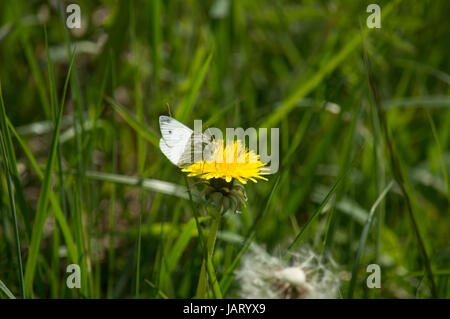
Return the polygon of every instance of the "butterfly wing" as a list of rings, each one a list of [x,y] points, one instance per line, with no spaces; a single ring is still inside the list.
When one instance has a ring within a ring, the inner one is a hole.
[[[211,160],[213,155],[212,151],[216,151],[215,150],[216,145],[212,141],[211,137],[201,133],[194,132],[189,140],[187,145],[178,162],[178,166],[185,167],[191,165],[192,163],[201,161],[202,159],[206,161]]]
[[[190,148],[190,141],[193,131],[189,128],[183,124],[176,120],[170,117],[166,116],[160,116],[159,120],[162,137],[159,144],[161,150],[166,157],[175,165],[179,166],[180,159],[184,152],[185,152],[186,148]]]

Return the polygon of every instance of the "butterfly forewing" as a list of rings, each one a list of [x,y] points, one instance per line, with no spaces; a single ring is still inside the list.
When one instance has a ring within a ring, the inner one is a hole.
[[[173,164],[177,165],[193,132],[192,130],[178,121],[170,117],[166,116],[160,116],[159,120],[162,137],[159,144],[161,150],[166,156]]]
[[[183,124],[176,120],[170,117],[166,116],[160,116],[159,120],[162,137],[165,141],[168,146],[171,147],[185,145],[190,138],[193,132],[192,130]],[[181,151],[185,150],[183,148]]]
[[[173,118],[166,116],[160,116],[159,120],[162,137],[159,144],[161,150],[168,159],[174,164],[180,167],[185,167],[202,160],[202,153],[205,160],[210,160],[212,155],[211,150],[213,148],[210,137],[202,133],[195,133],[189,128]],[[203,152],[206,148],[206,159]]]

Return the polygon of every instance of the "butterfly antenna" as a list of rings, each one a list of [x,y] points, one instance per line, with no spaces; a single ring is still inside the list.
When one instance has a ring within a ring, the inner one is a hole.
[[[168,110],[169,116],[172,117],[172,116],[169,103],[166,103],[166,106]]]

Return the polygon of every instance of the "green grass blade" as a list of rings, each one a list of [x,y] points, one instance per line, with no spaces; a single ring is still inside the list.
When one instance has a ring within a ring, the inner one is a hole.
[[[151,287],[155,289],[157,289],[157,294],[163,298],[164,299],[169,299],[169,297],[153,283],[150,281],[146,279],[143,280]]]
[[[269,206],[276,191],[280,182],[281,177],[280,173],[276,179],[266,202],[264,208],[261,212],[255,219],[254,223],[250,229],[248,234],[238,253],[233,260],[233,261],[224,273],[220,281],[220,285],[224,294],[228,291],[229,287],[231,284],[233,278],[233,274],[235,270],[238,266],[241,258],[247,250],[252,242],[256,235],[256,230],[258,225],[263,218],[266,214],[269,208]]]
[[[382,129],[385,142],[387,146],[390,159],[391,169],[395,179],[400,188],[401,192],[405,199],[408,213],[414,232],[418,242],[427,274],[427,276],[431,284],[432,297],[438,297],[438,292],[434,278],[431,264],[422,234],[419,228],[417,220],[414,214],[412,201],[409,193],[407,189],[408,184],[402,169],[401,163],[396,152],[387,122],[386,114],[383,110],[381,97],[377,88],[371,67],[370,62],[366,56],[366,52],[364,51],[365,65],[367,70],[368,80],[371,91],[377,110],[378,120]]]
[[[370,118],[374,139],[374,144],[373,160],[375,163],[375,168],[376,182],[377,194],[379,195],[385,187],[386,181],[386,173],[384,156],[381,133],[380,124],[377,118],[377,112],[372,100],[369,100],[370,106]],[[376,263],[380,264],[381,252],[381,232],[383,224],[385,213],[385,202],[382,202],[376,210],[377,214],[376,245]]]
[[[227,269],[221,279],[220,282],[221,287],[224,294],[227,292],[230,286],[233,279],[233,274],[236,269],[239,265],[240,260],[241,258],[245,253],[248,249],[256,235],[256,232],[252,232],[248,238],[244,241],[244,243],[238,253],[233,260],[233,261]]]
[[[58,106],[55,78],[53,65],[51,60],[48,45],[47,27],[44,28],[45,40],[45,46],[47,62],[47,70],[49,82],[49,86],[51,102],[51,106],[53,113],[53,119],[55,125],[55,123],[57,116],[57,104]],[[66,202],[64,186],[64,178],[62,172],[62,156],[59,142],[57,145],[57,159],[58,169],[59,187],[62,206],[65,216],[68,216],[66,205]]]
[[[20,41],[25,53],[26,58],[31,70],[34,79],[37,87],[39,98],[44,111],[44,113],[47,118],[51,118],[51,111],[49,99],[46,93],[46,88],[44,78],[39,67],[39,63],[36,58],[34,53],[34,49],[32,43],[29,39],[28,30],[22,23],[20,12],[16,12],[16,16],[16,20],[19,28]],[[18,2],[13,2],[13,7],[15,11],[19,10],[18,9]]]
[[[65,241],[68,249],[69,255],[74,263],[78,260],[78,255],[70,229],[60,205],[56,196],[52,191],[49,195],[55,217],[62,230]],[[44,175],[35,158],[26,144],[22,139],[15,129],[12,125],[8,118],[6,117],[7,124],[30,162],[32,167],[40,180],[43,181]]]
[[[306,223],[302,228],[293,241],[288,247],[286,250],[285,255],[285,260],[289,260],[291,256],[291,252],[299,245],[304,235],[307,231],[311,225],[312,223],[317,217],[323,209],[330,199],[335,192],[338,186],[342,179],[342,176],[341,178],[337,180],[335,184],[333,185],[328,193],[319,206],[311,216]]]
[[[361,110],[361,103],[358,103],[358,105],[353,111],[353,118],[352,118],[348,134],[344,139],[342,143],[341,149],[340,153],[342,154],[340,159],[338,162],[339,170],[339,174],[344,171],[346,171],[353,153],[356,141],[355,138],[355,134],[357,123],[359,122]],[[324,237],[323,243],[323,249],[330,249],[334,241],[335,228],[340,216],[336,214],[336,205],[332,205],[331,211],[328,215],[327,230]],[[346,183],[344,182],[342,187],[337,190],[334,203],[339,202],[343,196],[346,190]]]
[[[339,128],[343,118],[339,115],[336,119],[329,119],[335,121],[317,145],[314,150],[309,156],[304,165],[303,174],[303,178],[304,182],[296,189],[293,194],[288,200],[285,211],[283,213],[285,216],[293,213],[305,199],[311,188],[314,183],[314,178],[317,168],[321,161],[326,156],[333,139],[337,132]],[[288,165],[290,160],[288,160],[287,163]]]
[[[17,261],[19,276],[19,281],[21,293],[22,298],[25,298],[25,291],[23,269],[21,252],[20,245],[19,233],[15,200],[11,169],[8,157],[12,158],[11,152],[13,152],[12,148],[7,148],[5,140],[8,138],[8,130],[5,119],[6,117],[6,112],[4,104],[2,90],[0,81],[0,93],[1,115],[1,133],[0,138],[2,154],[3,163],[6,173],[7,185],[11,211],[13,219],[14,227],[15,246],[16,246]]]
[[[42,237],[44,223],[48,215],[47,208],[49,193],[52,193],[51,189],[52,177],[59,135],[60,127],[68,81],[71,71],[73,61],[73,57],[72,57],[67,76],[60,108],[57,117],[49,156],[39,197],[35,220],[34,221],[33,230],[29,250],[29,254],[25,270],[25,291],[31,298],[33,291],[33,283],[37,264],[39,249]]]
[[[388,110],[396,108],[408,108],[415,107],[436,108],[443,108],[450,107],[450,97],[446,96],[422,96],[418,97],[414,97],[397,99],[383,101],[383,109]]]
[[[369,211],[369,215],[365,223],[362,231],[357,253],[355,259],[353,263],[352,271],[352,275],[348,292],[347,298],[352,298],[354,290],[357,277],[357,274],[359,267],[362,255],[365,249],[367,239],[369,231],[371,227],[374,215],[375,215],[376,209],[390,190],[394,184],[392,180],[379,196],[374,203]]]
[[[196,226],[196,222],[194,217],[187,222],[182,231],[173,245],[171,249],[167,255],[166,269],[168,276],[174,270],[180,259],[183,252],[186,248],[192,238],[198,235]],[[199,218],[199,222],[201,223],[207,219],[207,217],[202,217],[204,218]]]
[[[275,126],[292,111],[298,101],[305,97],[323,81],[325,77],[335,70],[350,54],[354,52],[361,43],[363,36],[359,34],[357,34],[316,73],[305,82],[301,82],[281,104],[261,125],[261,127],[273,127]],[[385,20],[398,1],[393,1],[383,7],[381,18]],[[373,31],[374,29],[365,28],[363,35],[366,35]]]
[[[16,298],[3,282],[3,281],[0,280],[0,291],[1,291],[10,299],[16,299]]]
[[[342,174],[331,188],[319,206],[311,216],[300,231],[292,242],[288,247],[284,255],[284,260],[287,261],[293,256],[291,254],[301,241],[304,235],[307,231],[313,222],[321,212],[337,189],[340,184],[352,167],[355,161],[358,158],[360,151],[355,157],[351,164],[350,164]]]
[[[20,210],[25,227],[26,234],[28,241],[31,237],[31,230],[29,209],[27,204],[25,200],[24,190],[22,185],[17,163],[16,154],[15,156],[13,141],[12,143],[10,132],[7,126],[10,124],[6,113],[6,108],[4,104],[2,88],[1,81],[0,82],[0,96],[1,110],[0,117],[1,129],[3,136],[5,145],[7,152],[6,152],[8,163],[10,166],[9,175],[10,173],[13,182],[19,206],[18,206]]]
[[[213,52],[211,52],[197,74],[197,72],[193,72],[193,77],[195,74],[195,78],[193,81],[192,86],[187,97],[181,102],[176,112],[176,116],[181,122],[185,122],[194,105],[199,94],[200,89],[209,68],[209,66],[213,56]]]
[[[208,251],[208,247],[207,240],[205,237],[200,221],[199,215],[194,203],[193,198],[190,187],[189,188],[189,183],[186,176],[184,176],[189,197],[189,201],[191,205],[192,211],[193,211],[199,236],[200,242],[206,263],[206,267],[208,278],[213,289],[213,293],[215,298],[222,299],[222,294],[220,286],[215,273],[214,267],[212,261],[212,257]],[[202,278],[199,279],[202,280]]]
[[[155,0],[147,2],[148,6],[150,26],[150,42],[152,50],[152,60],[154,68],[153,75],[153,81],[154,85],[153,90],[156,96],[157,102],[159,98],[161,61],[160,54],[161,32],[161,7],[162,5],[160,0]]]
[[[146,190],[157,192],[168,195],[170,195],[185,199],[189,199],[187,189],[183,186],[160,180],[154,179],[148,179],[137,177],[108,173],[96,172],[90,171],[86,171],[85,177],[89,179],[103,181],[113,183],[126,185],[130,186],[141,187]],[[75,173],[73,172],[67,172],[70,173]]]
[[[117,188],[113,182],[111,189],[110,202],[109,209],[108,232],[109,236],[108,251],[108,264],[107,287],[106,294],[108,298],[112,297],[114,281],[114,264],[116,253],[115,255],[114,242],[114,231],[116,216]],[[117,172],[118,164],[117,166],[118,158],[118,143],[117,138],[118,134],[116,130],[113,130],[112,157],[112,170]],[[114,56],[111,50],[109,56],[111,67],[111,83],[112,87],[116,87],[116,75],[114,65]],[[112,124],[115,128],[117,124],[114,116],[112,116]],[[103,94],[102,96],[99,98],[103,98]]]
[[[435,124],[429,111],[426,109],[427,118],[429,122],[432,129],[432,133],[437,147],[439,158],[442,170],[442,173],[447,190],[447,197],[448,209],[450,213],[450,183],[448,177],[446,166],[444,158],[444,155],[442,151],[441,143],[440,143],[438,135]]]
[[[81,277],[81,283],[80,294],[86,298],[90,298],[91,293],[90,288],[88,285],[88,270],[87,266],[89,258],[89,255],[85,246],[86,240],[86,236],[83,225],[80,194],[75,186],[74,190],[73,203],[73,208],[75,224],[75,232],[76,244],[80,259],[80,260],[76,263],[80,265]]]
[[[112,99],[106,96],[106,99],[131,127],[141,136],[157,147],[159,147],[159,136],[154,132],[148,129],[147,126],[139,121],[136,116],[119,104]]]

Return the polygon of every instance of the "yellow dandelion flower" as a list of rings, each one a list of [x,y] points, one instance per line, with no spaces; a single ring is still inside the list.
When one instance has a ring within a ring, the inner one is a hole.
[[[233,143],[226,143],[225,148],[223,140],[214,142],[217,146],[211,160],[203,160],[186,167],[181,170],[190,174],[187,176],[199,176],[197,177],[207,180],[214,179],[224,179],[228,184],[234,179],[238,179],[241,183],[246,184],[248,179],[256,183],[258,179],[267,180],[264,176],[260,176],[265,174],[266,169],[263,167],[267,164],[261,162],[258,155],[253,151],[249,151],[242,145],[241,141],[238,140]],[[230,158],[232,156],[234,160],[227,161],[227,154]]]

